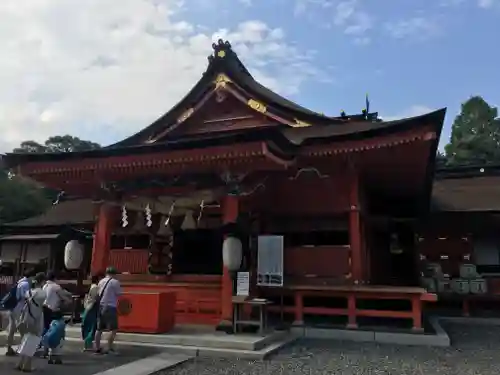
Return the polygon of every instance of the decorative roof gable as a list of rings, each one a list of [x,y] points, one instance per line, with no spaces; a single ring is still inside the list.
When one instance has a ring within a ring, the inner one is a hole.
[[[240,105],[247,107],[247,113],[252,112],[256,115],[262,115],[269,120],[261,122],[266,125],[270,123],[292,127],[308,127],[314,125],[326,125],[343,124],[350,121],[367,121],[371,122],[377,118],[377,113],[348,116],[343,113],[340,117],[329,117],[305,108],[277,94],[256,81],[240,60],[228,41],[221,40],[212,44],[213,54],[208,57],[208,66],[202,77],[182,100],[169,111],[149,126],[134,135],[108,147],[133,146],[156,143],[168,139],[181,137],[183,132],[179,128],[184,125],[210,104],[210,108],[216,110],[213,105],[215,100],[229,96],[238,101]],[[207,121],[198,116],[197,121]],[[243,128],[249,127],[247,123]],[[221,130],[220,126],[217,131]]]

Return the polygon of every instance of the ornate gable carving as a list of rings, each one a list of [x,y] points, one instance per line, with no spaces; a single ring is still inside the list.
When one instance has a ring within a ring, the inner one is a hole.
[[[188,118],[173,131],[168,135],[178,137],[184,135],[189,135],[205,133],[230,131],[247,129],[266,126],[273,126],[279,124],[263,114],[263,112],[255,109],[249,104],[242,103],[225,90],[217,90],[213,96],[197,111]]]

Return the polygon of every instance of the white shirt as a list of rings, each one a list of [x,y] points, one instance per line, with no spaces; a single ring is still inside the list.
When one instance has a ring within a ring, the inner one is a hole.
[[[99,289],[100,303],[101,306],[117,307],[118,299],[122,293],[121,286],[120,282],[116,279],[107,276],[100,281],[98,285]]]
[[[45,306],[54,311],[59,311],[61,306],[62,301],[71,301],[71,295],[68,291],[64,290],[61,286],[53,281],[47,281],[42,290],[46,293],[46,297],[44,303]]]

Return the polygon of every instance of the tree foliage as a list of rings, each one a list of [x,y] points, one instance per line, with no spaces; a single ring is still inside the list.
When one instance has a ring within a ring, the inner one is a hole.
[[[30,140],[22,142],[19,148],[13,150],[14,153],[37,153],[60,152],[73,152],[93,150],[101,148],[99,144],[68,135],[61,136],[54,136],[47,139],[43,144]]]
[[[7,171],[0,169],[0,224],[17,221],[40,214],[50,207],[56,193],[40,186],[35,182],[20,176],[15,176],[9,175]],[[20,147],[13,150],[13,152],[22,153],[70,152],[91,150],[101,148],[99,144],[67,135],[50,137],[42,144],[30,140],[21,143]]]
[[[463,165],[495,163],[500,163],[500,121],[497,108],[490,106],[481,96],[474,96],[461,105],[461,113],[455,118],[452,128],[450,143],[445,146],[446,157],[448,165]]]
[[[6,171],[0,170],[0,224],[17,221],[32,216],[39,214],[45,211],[51,205],[50,193],[33,182],[26,179],[21,176],[9,176]]]

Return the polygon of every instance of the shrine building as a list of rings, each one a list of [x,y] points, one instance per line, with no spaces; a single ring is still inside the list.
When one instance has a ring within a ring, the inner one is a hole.
[[[270,311],[280,312],[295,324],[303,324],[311,316],[345,316],[348,328],[356,328],[360,317],[400,318],[408,320],[414,330],[422,330],[421,305],[436,301],[436,296],[420,286],[417,227],[414,222],[428,214],[434,174],[435,157],[446,111],[442,109],[420,116],[385,122],[367,108],[359,114],[332,117],[309,110],[282,97],[257,82],[227,42],[219,40],[214,46],[207,68],[201,78],[180,102],[143,130],[115,144],[94,151],[38,154],[6,154],[3,162],[10,170],[64,193],[65,199],[90,199],[94,201],[96,220],[88,274],[102,272],[110,265],[116,266],[125,292],[175,292],[175,321],[179,323],[223,325],[232,319],[235,290],[234,272],[249,272],[249,296],[275,301]],[[370,308],[369,300],[407,300],[407,310],[389,307],[383,310]],[[242,243],[241,254],[233,254],[223,245],[226,237],[238,237]],[[154,307],[143,307],[145,315]]]

